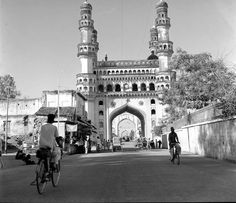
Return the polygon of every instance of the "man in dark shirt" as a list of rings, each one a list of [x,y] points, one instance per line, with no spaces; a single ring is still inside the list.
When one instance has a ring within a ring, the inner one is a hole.
[[[171,127],[171,133],[170,131],[168,139],[169,143],[170,152],[171,158],[171,162],[173,159],[173,148],[177,142],[178,144],[179,142],[178,137],[176,133],[175,132],[173,127]]]

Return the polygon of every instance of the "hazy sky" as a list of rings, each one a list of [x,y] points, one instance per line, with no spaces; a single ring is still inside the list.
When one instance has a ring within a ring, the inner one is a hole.
[[[80,18],[80,6],[84,0],[0,0],[0,21],[1,25],[0,36],[0,75],[10,74],[15,78],[17,89],[21,92],[22,97],[35,98],[40,97],[43,90],[56,90],[59,82],[62,89],[76,89],[76,74],[79,73],[79,68],[77,54],[77,45],[80,41],[80,34],[78,28],[78,21]],[[210,52],[214,58],[224,58],[227,64],[236,64],[236,0],[166,0],[169,6],[168,14],[171,19],[170,39],[174,44],[174,51],[179,47],[191,53]],[[156,17],[155,10],[155,6],[160,0],[87,0],[93,6],[92,17],[95,22],[94,26],[98,33],[99,50],[98,55],[98,60],[103,60],[106,53],[108,56],[108,60],[120,60],[124,59],[137,60],[146,59],[150,54],[148,43],[150,39],[150,28],[154,25],[154,21]]]

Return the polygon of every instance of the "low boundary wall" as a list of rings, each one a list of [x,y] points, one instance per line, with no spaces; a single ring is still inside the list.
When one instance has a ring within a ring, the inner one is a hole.
[[[223,159],[227,160],[236,161],[236,117],[231,119],[220,119],[209,121],[204,122],[191,125],[187,125],[181,128],[175,130],[178,135],[181,144],[182,150],[208,157],[219,159]],[[163,148],[168,148],[168,131],[162,135]]]

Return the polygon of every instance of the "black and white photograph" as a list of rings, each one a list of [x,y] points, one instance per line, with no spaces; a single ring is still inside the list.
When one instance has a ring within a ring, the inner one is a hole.
[[[236,202],[236,76],[236,0],[230,0],[0,0],[0,202],[5,203],[50,203],[124,202]]]

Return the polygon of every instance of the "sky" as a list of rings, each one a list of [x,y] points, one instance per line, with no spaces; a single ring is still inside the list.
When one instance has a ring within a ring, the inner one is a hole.
[[[66,89],[76,89],[76,74],[80,73],[77,52],[77,44],[80,43],[80,33],[78,29],[78,22],[80,18],[80,6],[85,0],[0,0],[0,75],[9,74],[14,77],[17,89],[21,92],[21,98],[38,98],[42,96],[42,91],[49,90]],[[204,52],[211,53],[214,59],[222,58],[228,66],[236,65],[236,0],[166,0],[169,6],[168,15],[171,20],[170,35],[170,39],[174,44],[174,52],[177,48],[181,48],[192,54]],[[93,6],[92,17],[94,21],[94,26],[98,33],[98,39],[99,44],[98,61],[102,61],[107,53],[108,60],[141,60],[146,59],[150,54],[149,48],[150,30],[154,24],[156,16],[155,7],[159,0],[87,0]]]

